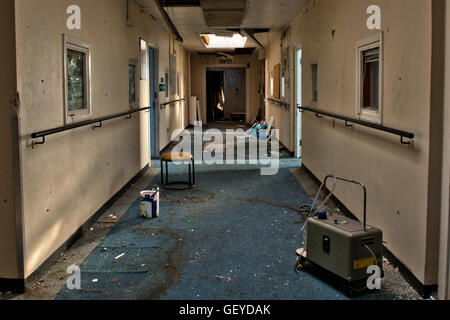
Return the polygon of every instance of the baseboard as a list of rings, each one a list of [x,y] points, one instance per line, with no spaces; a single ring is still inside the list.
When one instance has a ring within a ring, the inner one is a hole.
[[[131,180],[114,195],[95,213],[91,217],[91,218],[75,231],[73,235],[67,240],[44,262],[25,280],[21,279],[0,279],[0,292],[11,292],[17,294],[23,294],[50,269],[50,267],[54,265],[61,254],[71,247],[74,243],[80,239],[83,235],[92,225],[96,221],[132,186],[149,168],[147,164],[143,169],[138,172]]]
[[[25,280],[21,279],[1,279],[0,277],[0,292],[6,293],[4,292],[21,293],[25,293],[26,288],[25,284]]]
[[[393,266],[397,267],[399,271],[406,280],[422,297],[427,298],[434,292],[436,291],[437,287],[436,285],[424,285],[389,249],[383,246],[383,254],[389,261]],[[334,195],[330,198],[334,202],[341,212],[351,219],[358,220],[356,216]],[[321,182],[309,168],[303,164],[302,167],[306,174],[319,186],[323,183]],[[325,192],[331,192],[325,186]]]

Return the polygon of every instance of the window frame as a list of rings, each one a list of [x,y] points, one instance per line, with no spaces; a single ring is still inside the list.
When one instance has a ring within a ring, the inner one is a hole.
[[[128,89],[130,89],[129,76],[129,69],[131,65],[135,66],[135,95],[136,100],[131,102],[130,101],[130,96],[128,100],[130,109],[135,108],[139,106],[139,82],[140,76],[138,77],[139,60],[136,58],[129,58],[128,61]],[[129,92],[131,90],[128,90],[128,94]]]
[[[92,81],[91,83],[92,75],[92,59],[91,46],[88,42],[65,35],[63,37],[63,59],[64,67],[63,65],[64,81],[64,116],[66,124],[84,121],[92,118],[93,111],[92,110]],[[69,111],[68,98],[68,69],[67,65],[68,61],[67,55],[69,50],[85,53],[85,59],[84,71],[85,77],[85,109],[72,111]]]
[[[384,58],[383,51],[383,33],[381,32],[362,40],[357,41],[356,48],[356,117],[360,119],[378,124],[383,124],[383,62]],[[379,48],[379,74],[378,111],[370,110],[363,108],[362,104],[363,94],[363,66],[364,60],[363,55],[366,51]]]

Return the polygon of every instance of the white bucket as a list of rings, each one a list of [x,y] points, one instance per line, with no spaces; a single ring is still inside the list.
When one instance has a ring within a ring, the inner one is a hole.
[[[151,219],[159,217],[159,188],[155,190],[142,191],[140,194],[140,216],[148,219]]]

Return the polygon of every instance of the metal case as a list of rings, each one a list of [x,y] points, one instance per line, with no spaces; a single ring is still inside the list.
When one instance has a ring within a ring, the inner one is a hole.
[[[382,230],[368,226],[365,228],[363,224],[355,220],[338,215],[331,215],[325,220],[320,220],[316,218],[309,219],[307,223],[306,238],[307,259],[312,262],[326,269],[344,279],[350,282],[360,281],[366,279],[370,276],[367,272],[367,268],[373,265],[378,265],[382,271],[382,253],[383,249],[382,234]],[[377,262],[374,261],[373,254],[375,254]],[[368,249],[369,247],[373,253]]]

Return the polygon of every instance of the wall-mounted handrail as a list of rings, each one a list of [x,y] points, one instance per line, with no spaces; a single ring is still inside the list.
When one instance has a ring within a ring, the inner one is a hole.
[[[267,102],[268,101],[272,103],[277,104],[286,108],[287,109],[291,108],[290,107],[290,104],[273,98],[267,98]]]
[[[160,108],[163,109],[167,106],[170,105],[180,102],[184,102],[185,100],[185,98],[183,98],[181,99],[175,100],[160,104]]]
[[[318,118],[322,115],[328,117],[345,121],[345,124],[347,127],[351,127],[350,123],[372,128],[381,131],[390,133],[401,137],[401,144],[411,144],[411,142],[404,141],[405,138],[413,140],[415,138],[415,134],[413,133],[385,126],[362,120],[340,115],[335,114],[321,110],[313,108],[301,106],[297,107],[302,111],[306,111],[314,113]]]
[[[39,142],[32,141],[32,147],[34,148],[35,145],[43,145],[46,141],[46,137],[52,135],[62,132],[67,131],[86,126],[93,125],[92,127],[93,129],[98,128],[102,128],[103,122],[117,118],[128,116],[126,119],[130,119],[133,114],[138,112],[145,111],[151,109],[151,107],[146,107],[144,108],[136,109],[121,113],[94,119],[78,122],[62,126],[55,128],[32,133],[31,136],[32,139],[43,139]]]

